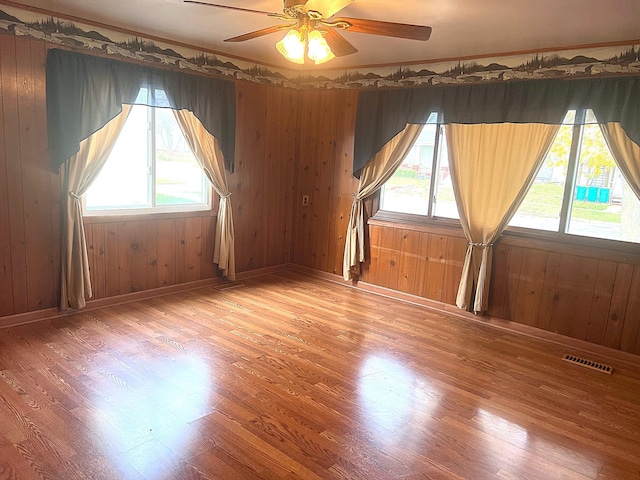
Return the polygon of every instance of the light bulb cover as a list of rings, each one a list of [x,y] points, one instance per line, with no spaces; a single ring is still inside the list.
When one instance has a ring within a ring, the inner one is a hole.
[[[288,60],[298,64],[304,64],[305,40],[299,30],[292,28],[276,45],[277,50]]]
[[[323,32],[319,30],[312,30],[308,35],[308,57],[316,63],[314,64],[319,64],[327,62],[335,57],[324,37]]]

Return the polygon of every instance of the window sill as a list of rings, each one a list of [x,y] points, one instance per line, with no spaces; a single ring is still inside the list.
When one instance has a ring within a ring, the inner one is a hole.
[[[464,233],[460,224],[459,220],[446,218],[437,218],[431,219],[427,217],[419,215],[378,210],[373,216],[369,218],[368,224],[378,226],[397,228],[402,228],[408,230],[446,235],[449,236],[464,237]]]
[[[550,232],[529,230],[524,228],[514,227],[508,227],[498,240],[499,244],[517,247],[529,248],[608,261],[613,261],[640,265],[640,245],[633,243]],[[404,229],[421,232],[464,238],[464,233],[459,221],[445,218],[431,219],[419,215],[405,214],[380,210],[368,220],[368,224],[378,226]]]
[[[634,243],[605,239],[552,232],[530,230],[519,227],[508,227],[502,235],[504,242],[508,245],[542,249],[567,254],[572,254],[605,260],[636,264],[640,264],[640,245]]]
[[[111,223],[136,222],[154,220],[161,220],[181,218],[212,217],[217,217],[217,209],[213,209],[185,212],[164,212],[146,213],[130,215],[87,215],[83,216],[84,224],[96,224]]]

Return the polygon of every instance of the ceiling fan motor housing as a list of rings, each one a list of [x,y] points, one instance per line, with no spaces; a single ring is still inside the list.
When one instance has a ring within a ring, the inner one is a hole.
[[[305,0],[283,0],[284,6],[284,8],[289,8],[302,7],[308,2]]]
[[[283,0],[283,13],[274,13],[227,5],[218,4],[200,0],[182,0],[185,2],[213,7],[266,15],[289,23],[285,25],[276,25],[226,39],[225,42],[242,42],[289,29],[287,36],[296,31],[308,41],[312,33],[321,48],[328,51],[333,55],[329,59],[353,54],[359,52],[356,48],[337,31],[347,29],[351,32],[425,41],[429,39],[432,27],[355,18],[334,18],[334,15],[356,0]],[[317,64],[321,63],[316,58],[312,58]]]
[[[284,13],[288,15],[293,17],[297,17],[299,13],[303,11],[303,7],[307,2],[307,0],[283,0],[283,9]]]

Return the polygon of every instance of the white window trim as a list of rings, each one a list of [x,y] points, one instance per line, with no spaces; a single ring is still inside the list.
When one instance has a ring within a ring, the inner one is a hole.
[[[120,207],[116,209],[110,209],[90,210],[86,208],[85,195],[81,196],[83,217],[129,216],[150,214],[173,213],[184,213],[206,211],[212,210],[213,188],[205,178],[205,183],[209,184],[206,189],[207,199],[207,203],[197,204],[163,205],[159,206],[139,207]]]

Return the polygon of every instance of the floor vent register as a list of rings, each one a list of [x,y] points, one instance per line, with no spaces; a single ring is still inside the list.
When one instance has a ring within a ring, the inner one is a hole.
[[[565,354],[562,359],[564,361],[581,366],[603,373],[609,374],[613,374],[613,367],[594,361],[569,354]]]

